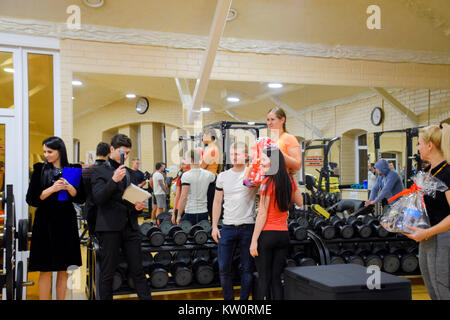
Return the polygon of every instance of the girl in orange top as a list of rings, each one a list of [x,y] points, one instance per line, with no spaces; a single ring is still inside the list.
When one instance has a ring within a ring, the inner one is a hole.
[[[255,258],[255,262],[258,273],[258,291],[261,298],[267,297],[268,293],[272,292],[272,299],[280,301],[283,297],[283,293],[281,281],[281,274],[283,270],[288,253],[289,241],[289,235],[287,223],[289,205],[293,199],[298,206],[303,205],[303,198],[301,193],[292,177],[288,174],[286,169],[285,158],[278,148],[273,147],[264,150],[261,159],[261,164],[264,168],[266,177],[263,181],[260,188],[260,201],[250,248],[250,254]]]
[[[271,138],[277,145],[283,154],[287,169],[290,175],[294,175],[301,168],[302,160],[301,149],[297,139],[286,131],[286,115],[283,109],[277,107],[270,109],[267,115],[267,126],[271,133]]]

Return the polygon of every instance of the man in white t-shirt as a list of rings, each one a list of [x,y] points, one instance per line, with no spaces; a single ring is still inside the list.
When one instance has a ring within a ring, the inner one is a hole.
[[[240,298],[242,300],[247,300],[251,291],[254,266],[254,262],[249,250],[254,228],[256,213],[255,207],[256,191],[257,188],[249,188],[244,186],[243,182],[246,165],[245,163],[248,153],[248,148],[246,144],[238,142],[230,145],[230,158],[234,167],[224,172],[220,173],[217,179],[213,208],[212,237],[218,244],[218,254],[219,270],[221,285],[223,290],[224,300],[233,300],[234,296],[232,279],[233,277],[232,268],[233,252],[236,247],[240,247],[240,260],[242,267]],[[218,222],[222,204],[222,200],[224,200],[223,206],[224,210],[223,219],[223,226],[221,230],[218,229]]]
[[[184,173],[181,179],[181,193],[179,206],[176,223],[179,224],[181,220],[189,220],[193,225],[202,220],[208,220],[207,195],[208,188],[210,183],[214,182],[216,178],[215,174],[200,167],[201,161],[201,154],[199,150],[191,150],[188,154],[187,159],[192,169]]]
[[[168,188],[165,182],[164,176],[162,173],[165,169],[165,164],[162,162],[158,162],[156,165],[156,172],[153,173],[152,177],[153,193],[155,197],[156,201],[157,210],[156,211],[156,219],[159,214],[166,210],[166,200],[168,192]]]

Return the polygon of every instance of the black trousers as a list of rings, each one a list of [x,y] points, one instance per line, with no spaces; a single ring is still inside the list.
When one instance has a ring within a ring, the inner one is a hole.
[[[259,299],[267,299],[270,297],[274,300],[283,300],[283,290],[281,280],[281,275],[285,266],[285,262],[288,254],[289,242],[289,235],[288,231],[262,231],[258,239],[258,256],[255,257],[255,263],[258,274],[258,280],[257,287]]]
[[[215,193],[215,186],[216,186],[215,182],[213,182],[209,184],[209,185],[207,193],[207,203],[208,215],[211,222],[212,222],[212,211]]]
[[[113,300],[113,294],[112,287],[114,274],[120,262],[120,247],[128,264],[128,275],[133,277],[138,297],[143,300],[151,300],[151,289],[148,283],[143,269],[141,251],[141,235],[139,231],[133,230],[128,224],[124,230],[116,232],[96,232],[101,248],[99,254],[100,269],[99,290],[99,296],[100,300]]]

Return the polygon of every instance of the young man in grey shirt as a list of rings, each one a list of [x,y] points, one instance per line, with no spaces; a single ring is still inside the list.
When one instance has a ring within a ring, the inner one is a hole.
[[[254,262],[249,250],[254,228],[256,212],[255,210],[256,188],[249,188],[243,185],[244,174],[246,166],[245,161],[248,154],[248,147],[243,143],[238,142],[230,145],[230,156],[233,166],[232,168],[224,172],[220,173],[217,179],[213,208],[212,237],[218,244],[218,256],[220,280],[225,300],[233,300],[234,296],[232,278],[232,261],[234,249],[239,245],[240,251],[240,258],[243,271],[242,270],[240,297],[241,300],[247,300],[251,291],[252,285]],[[221,212],[222,200],[224,200],[223,226],[221,230],[218,229],[218,222]]]

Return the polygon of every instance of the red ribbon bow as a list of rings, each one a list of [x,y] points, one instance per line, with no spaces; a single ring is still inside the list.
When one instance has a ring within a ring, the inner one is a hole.
[[[422,190],[422,188],[418,187],[416,183],[414,181],[414,183],[409,189],[405,189],[392,197],[388,200],[389,203],[393,202],[393,201],[402,196],[405,195],[413,193],[415,193],[420,190]]]

